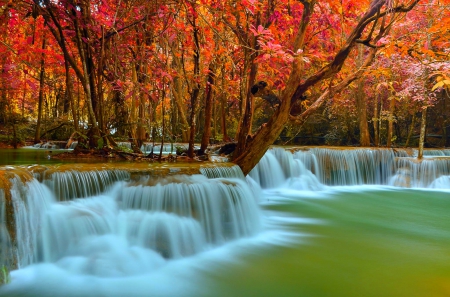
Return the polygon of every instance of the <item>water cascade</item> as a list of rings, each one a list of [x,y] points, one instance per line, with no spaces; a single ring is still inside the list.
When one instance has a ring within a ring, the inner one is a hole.
[[[197,267],[196,273],[188,269],[186,275],[209,271],[216,258],[203,261],[206,254],[211,253],[221,259],[230,257],[229,246],[261,240],[266,245],[295,245],[306,235],[301,233],[305,225],[322,224],[319,228],[310,228],[309,233],[324,232],[315,242],[317,248],[302,247],[301,251],[309,251],[312,256],[305,256],[303,260],[313,266],[302,266],[298,271],[317,273],[316,266],[332,252],[335,245],[344,246],[342,254],[330,255],[330,262],[322,261],[326,271],[325,276],[330,277],[329,266],[342,256],[353,258],[342,238],[354,234],[344,229],[367,226],[361,241],[369,241],[363,248],[354,248],[358,254],[365,250],[378,252],[377,245],[384,251],[404,244],[396,240],[404,233],[408,247],[413,235],[430,236],[429,227],[407,221],[396,224],[392,220],[401,220],[402,216],[384,215],[385,211],[397,212],[405,208],[404,216],[411,220],[416,217],[434,218],[430,211],[414,206],[408,209],[406,203],[418,203],[422,201],[413,188],[437,188],[443,196],[450,187],[450,159],[447,152],[427,151],[427,157],[419,161],[414,156],[415,150],[367,148],[342,149],[338,148],[278,148],[271,148],[246,178],[238,167],[232,164],[206,163],[202,165],[176,163],[155,165],[150,163],[114,164],[54,165],[0,168],[0,264],[13,271],[11,284],[0,287],[0,296],[46,296],[54,289],[66,296],[120,296],[179,295],[192,296],[194,291],[174,290],[172,279],[179,280],[178,271],[181,267]],[[279,264],[291,267],[296,261],[286,258],[294,249],[276,250],[265,254],[259,246],[258,252],[264,255],[256,262],[249,262],[259,268],[247,270],[244,276],[264,282],[259,276],[269,274]],[[431,194],[428,198],[433,211],[440,211],[447,201]],[[392,241],[384,244],[385,237],[371,238],[393,229]],[[439,230],[435,242],[447,240],[445,236],[446,229]],[[393,196],[391,206],[384,210],[385,196]],[[314,285],[305,275],[301,280],[303,286]],[[207,283],[218,276],[213,271],[213,276],[198,283]],[[320,254],[324,247],[319,243],[329,240],[324,253]],[[360,243],[358,238],[350,240],[350,246]],[[370,258],[371,253],[361,254],[360,259]],[[272,232],[277,234],[272,237],[260,239]],[[166,272],[170,277],[158,283]],[[284,278],[277,274],[266,279]],[[394,197],[398,191],[407,197]],[[338,228],[344,228],[340,233],[332,234]],[[284,296],[293,296],[288,288]],[[426,197],[428,191],[417,190]],[[330,195],[330,199],[313,199]],[[21,283],[28,282],[31,291]],[[383,185],[382,189],[375,189],[374,185]],[[306,296],[326,296],[312,293]],[[46,288],[47,278],[52,287]],[[370,217],[366,221],[364,210]],[[363,279],[361,288],[367,287]],[[313,218],[322,215],[324,220]],[[436,217],[446,219],[439,213]],[[384,191],[390,195],[379,194]]]
[[[12,169],[8,168],[0,173],[2,177],[2,189],[0,192],[0,235],[1,261],[5,266],[17,268],[24,267],[34,262],[34,243],[39,236],[42,223],[45,212],[54,201],[54,197],[48,189],[33,178],[31,174],[25,171]]]
[[[238,167],[233,166],[211,168],[207,167],[200,169],[204,174],[184,175],[181,168],[179,174],[157,177],[143,173],[130,179],[131,173],[121,170],[102,170],[94,169],[79,171],[73,169],[58,171],[58,167],[52,168],[29,168],[30,172],[23,169],[16,169],[21,175],[15,174],[13,169],[4,169],[3,189],[0,193],[0,216],[1,262],[9,268],[22,268],[34,263],[54,263],[75,273],[90,274],[104,277],[139,273],[149,269],[154,269],[153,264],[162,263],[167,259],[181,258],[207,250],[231,240],[254,235],[261,230],[260,216],[254,191],[250,188]],[[205,175],[224,176],[228,178],[209,178]]]
[[[92,196],[101,193],[114,183],[123,180],[129,180],[130,174],[123,170],[99,170],[95,169],[91,170],[80,171],[76,170],[58,171],[49,170],[45,171],[42,177],[43,183],[48,186],[58,199],[59,201],[63,201],[72,199]]]
[[[447,188],[450,174],[450,158],[441,156],[449,150],[442,152],[434,150],[426,151],[427,157],[419,161],[413,157],[415,150],[368,148],[362,149],[316,148],[293,150],[287,150],[279,148],[275,148],[268,151],[261,161],[252,171],[249,175],[264,188],[274,188],[284,185],[292,188],[295,183],[298,189],[310,190],[319,189],[324,185],[334,186],[369,185],[388,185],[404,187],[420,188],[432,187]]]

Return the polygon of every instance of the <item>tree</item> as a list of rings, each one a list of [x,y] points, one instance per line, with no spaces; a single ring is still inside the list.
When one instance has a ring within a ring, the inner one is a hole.
[[[343,46],[339,49],[330,62],[324,66],[314,74],[302,81],[302,75],[303,55],[300,54],[294,57],[291,67],[291,72],[280,97],[281,104],[274,114],[269,120],[256,134],[251,137],[243,136],[244,131],[240,132],[239,141],[238,145],[242,147],[234,157],[234,162],[238,164],[246,175],[256,164],[265,152],[264,148],[268,149],[268,145],[274,142],[283,129],[290,117],[298,122],[304,122],[309,115],[322,104],[326,97],[333,93],[337,88],[330,87],[327,96],[318,98],[314,104],[307,110],[299,115],[291,115],[291,110],[293,105],[297,104],[306,90],[311,87],[337,74],[341,69],[347,58],[352,50],[358,42],[366,45],[372,49],[371,59],[375,53],[377,46],[372,44],[374,38],[379,40],[387,34],[388,29],[395,23],[397,13],[404,13],[409,11],[416,5],[418,1],[413,1],[406,4],[400,4],[394,7],[386,7],[388,2],[381,0],[374,0],[370,4],[367,10],[351,32]],[[301,1],[304,6],[301,25],[296,36],[294,46],[292,52],[296,53],[303,48],[307,25],[312,15],[314,10],[315,1]],[[357,78],[349,76],[348,79],[352,81]],[[391,16],[391,19],[386,21],[385,16]],[[374,35],[375,29],[378,32]],[[366,31],[366,27],[371,29]]]

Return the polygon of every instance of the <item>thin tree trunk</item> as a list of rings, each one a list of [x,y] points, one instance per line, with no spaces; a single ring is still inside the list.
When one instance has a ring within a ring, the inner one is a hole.
[[[393,124],[394,120],[395,104],[396,99],[392,96],[390,99],[389,106],[388,129],[387,138],[387,148],[392,147],[393,135]]]
[[[360,137],[360,146],[366,147],[370,146],[370,138],[367,119],[367,102],[366,97],[364,93],[363,86],[364,88],[364,82],[361,77],[358,81],[358,85],[356,93],[356,103],[359,123]],[[362,44],[358,46],[358,61],[357,65],[359,69],[363,63],[364,49]]]
[[[422,159],[423,157],[424,146],[426,133],[426,129],[427,123],[426,124],[427,111],[427,107],[424,107],[422,111],[422,113],[420,129],[419,146],[418,151],[418,159]]]
[[[214,66],[209,68],[209,71],[206,90],[205,103],[205,115],[204,130],[202,138],[200,150],[199,154],[204,154],[204,153],[208,146],[211,135],[211,124],[213,105],[213,95],[214,91],[213,87],[215,82]]]
[[[373,119],[374,137],[374,145],[377,147],[379,147],[380,143],[379,134],[379,126],[380,116],[378,108],[378,95],[375,95],[374,102],[374,112]]]
[[[413,133],[416,119],[416,117],[415,113],[413,113],[411,122],[409,131],[408,132],[407,138],[405,143],[405,147],[408,147],[409,145],[409,144],[412,134]]]
[[[200,89],[200,85],[198,81],[200,72],[200,58],[199,35],[199,29],[196,24],[196,17],[194,16],[192,21],[194,44],[194,78],[197,82],[194,82],[193,90],[191,92],[191,96],[190,104],[191,102],[190,111],[190,117],[189,121],[190,127],[190,132],[188,152],[187,153],[190,158],[194,158],[194,147],[196,127],[195,126],[196,120],[195,113],[196,115],[197,100],[199,95]]]
[[[228,142],[232,140],[231,139],[228,135],[227,132],[227,116],[226,107],[227,103],[226,101],[226,97],[223,95],[221,99],[221,125],[222,139],[224,142]]]
[[[65,60],[65,65],[66,85],[66,93],[68,97],[69,102],[72,113],[73,122],[75,131],[79,131],[78,115],[77,111],[78,109],[74,99],[73,92],[73,84],[72,79],[70,75],[70,68],[69,64],[67,60]]]
[[[161,143],[159,157],[158,157],[160,162],[162,158],[163,147],[164,148],[165,135],[166,131],[165,116],[165,106],[164,102],[165,98],[165,92],[163,89],[162,96],[162,107],[161,105],[162,111],[162,130]]]
[[[38,105],[38,109],[37,122],[36,126],[34,142],[35,144],[40,142],[41,134],[41,123],[42,119],[43,97],[44,81],[45,75],[45,56],[42,52],[40,64],[39,86]],[[42,50],[45,50],[46,44],[45,32],[43,35],[42,48]]]
[[[426,138],[427,118],[427,105],[426,102],[422,110],[422,113],[420,129],[419,145],[418,152],[418,159],[422,159],[423,157],[424,146]],[[424,98],[428,97],[427,90],[427,82],[429,78],[429,70],[428,66],[424,66],[426,67],[424,70],[423,76],[424,90]],[[427,48],[431,48],[431,36],[429,33],[427,36],[426,45],[427,43]],[[429,17],[428,22],[428,29],[432,27],[433,23],[433,19]],[[430,0],[427,2],[431,5],[433,1],[434,0]]]

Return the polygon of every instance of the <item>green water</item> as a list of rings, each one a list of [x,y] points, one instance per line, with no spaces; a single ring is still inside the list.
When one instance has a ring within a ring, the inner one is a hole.
[[[0,166],[5,165],[22,165],[45,164],[50,164],[61,163],[61,160],[52,159],[51,156],[60,153],[66,150],[49,150],[44,149],[24,148],[19,149],[0,149]],[[51,155],[49,152],[51,151]]]
[[[288,245],[256,248],[242,256],[236,264],[228,264],[209,272],[202,272],[205,286],[202,290],[201,296],[307,296],[311,297],[332,296],[377,296],[416,297],[450,296],[450,193],[414,190],[370,190],[361,188],[356,192],[343,190],[327,195],[329,199],[309,199],[301,198],[267,206],[264,209],[276,211],[281,215],[318,219],[322,223],[316,224],[292,223],[287,226],[288,230],[302,236],[297,243]]]

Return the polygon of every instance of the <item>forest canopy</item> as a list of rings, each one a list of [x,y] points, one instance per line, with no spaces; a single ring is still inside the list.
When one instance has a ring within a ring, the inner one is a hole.
[[[76,134],[80,143],[93,149],[116,145],[117,141],[130,141],[135,152],[147,141],[189,143],[188,156],[204,153],[210,143],[236,141],[234,160],[247,173],[271,144],[313,144],[379,146],[405,146],[418,145],[420,139],[429,146],[449,146],[450,40],[450,0],[340,0],[220,0],[60,0],[28,0],[16,1],[0,0],[0,122],[3,134],[14,135],[14,142],[32,133],[34,143],[49,139],[66,139]],[[194,144],[200,144],[198,150],[194,151]]]

